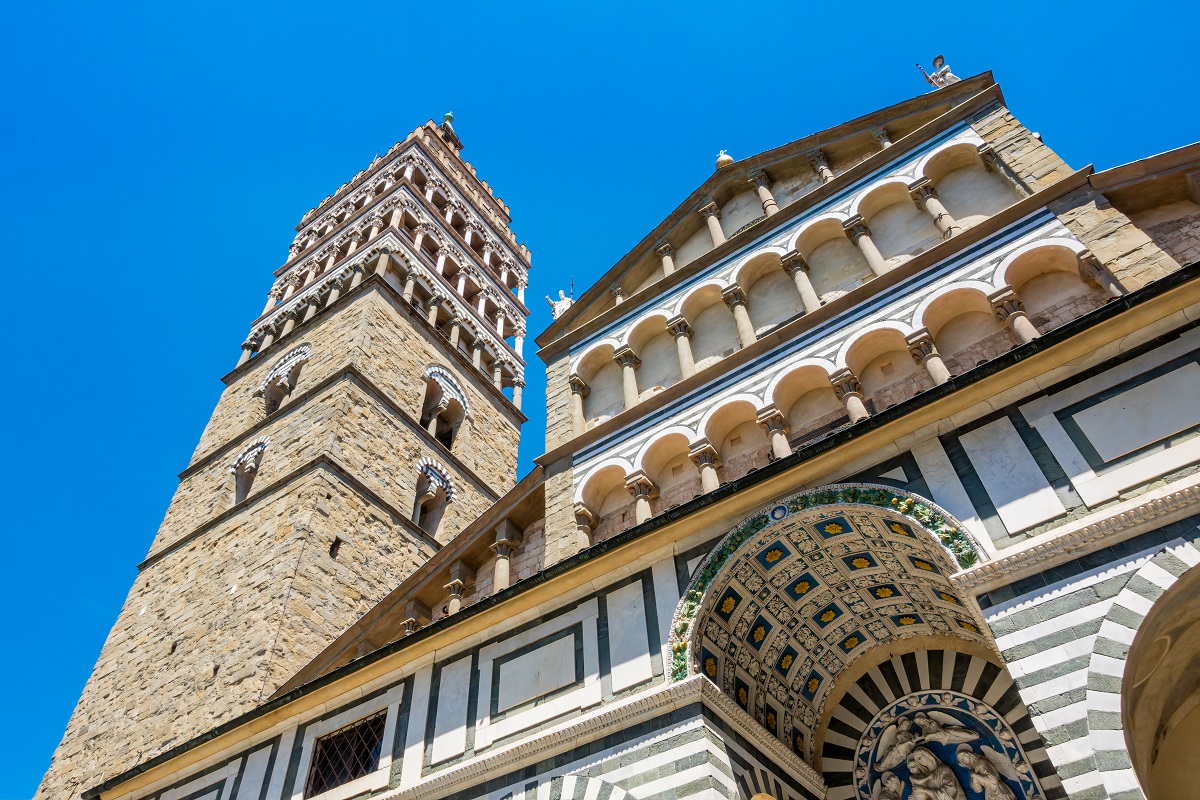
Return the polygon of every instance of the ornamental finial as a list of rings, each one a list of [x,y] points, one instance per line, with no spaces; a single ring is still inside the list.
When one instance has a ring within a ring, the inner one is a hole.
[[[716,162],[716,167],[718,170],[733,164],[735,160],[733,157],[729,156],[725,150],[720,150]]]

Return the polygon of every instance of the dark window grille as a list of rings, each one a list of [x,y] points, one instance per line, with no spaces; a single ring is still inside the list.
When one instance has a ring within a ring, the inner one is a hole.
[[[312,797],[369,774],[378,768],[383,743],[386,711],[382,711],[317,739],[305,790],[305,797]]]

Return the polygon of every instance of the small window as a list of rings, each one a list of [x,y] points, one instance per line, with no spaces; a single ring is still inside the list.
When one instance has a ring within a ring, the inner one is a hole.
[[[378,768],[382,749],[386,717],[386,711],[382,711],[317,739],[304,794],[306,798],[318,795],[374,772]]]

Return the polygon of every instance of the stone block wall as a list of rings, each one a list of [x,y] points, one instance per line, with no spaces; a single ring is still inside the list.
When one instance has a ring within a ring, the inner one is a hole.
[[[564,350],[546,362],[547,382],[546,452],[550,452],[573,438],[573,425],[571,417],[570,360],[569,353]]]
[[[990,145],[1000,159],[1034,192],[1052,185],[1072,174],[1073,170],[1052,150],[1035,137],[1032,132],[1015,119],[1006,107],[998,107],[984,112],[972,125],[973,129]]]
[[[1145,226],[1148,236],[1181,265],[1187,265],[1200,260],[1200,212],[1181,214],[1178,218]]]
[[[174,551],[139,574],[110,633],[37,796],[70,800],[97,783],[186,741],[258,705],[345,628],[376,603],[432,552],[405,534],[401,521],[364,499],[328,470],[317,470],[288,486],[285,492],[252,500],[242,513]],[[330,549],[336,537],[342,539],[334,558]]]

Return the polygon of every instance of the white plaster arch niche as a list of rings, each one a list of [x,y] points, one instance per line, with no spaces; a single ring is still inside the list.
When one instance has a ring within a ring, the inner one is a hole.
[[[866,259],[860,250],[846,234],[844,225],[851,218],[843,212],[827,212],[811,218],[792,235],[787,246],[789,251],[798,251],[809,267],[809,277],[815,292],[823,304],[851,291],[871,279],[873,275]]]
[[[799,293],[793,280],[784,269],[782,260],[787,251],[778,246],[768,246],[757,250],[740,261],[732,272],[733,282],[739,285],[746,294],[749,315],[756,334],[761,336],[783,323],[804,313]]]
[[[697,427],[697,434],[706,439],[719,455],[720,463],[718,474],[723,483],[743,476],[768,463],[770,442],[766,431],[757,423],[758,411],[765,405],[761,396],[744,392],[716,399],[705,413]]]
[[[979,149],[985,145],[983,139],[972,133],[938,146],[917,163],[916,175],[918,179],[928,178],[936,190],[938,198],[961,230],[967,230],[1022,199],[1015,188],[1005,177],[986,166]]]
[[[993,283],[997,289],[1011,288],[1020,299],[1026,314],[1040,333],[1044,333],[1103,305],[1109,298],[1101,288],[1085,282],[1080,272],[1080,257],[1088,250],[1083,244],[1071,238],[1057,237],[1040,240],[1023,245],[1004,258],[997,267],[993,277]]]
[[[624,410],[623,379],[621,368],[614,360],[615,354],[623,346],[618,339],[609,337],[592,344],[578,355],[572,357],[571,376],[579,378],[587,387],[587,392],[582,402],[586,428],[592,428],[615,416]]]
[[[634,499],[626,487],[626,479],[635,472],[630,462],[625,458],[614,457],[605,460],[594,466],[578,484],[575,491],[575,503],[589,510],[594,521],[590,535],[592,544],[611,537],[634,524]]]
[[[636,372],[639,402],[678,382],[682,377],[675,339],[668,330],[669,312],[657,309],[641,316],[627,328],[622,338],[623,345],[629,347],[642,361]]]
[[[913,328],[927,330],[939,355],[952,375],[958,375],[1006,352],[1019,344],[1018,340],[994,313],[989,296],[996,290],[991,284],[975,280],[965,280],[949,283],[940,287],[925,297],[914,310],[911,323]]]
[[[692,328],[691,348],[696,369],[700,371],[739,350],[741,346],[733,314],[724,301],[722,293],[729,283],[710,278],[693,287],[679,300],[678,314],[687,320]]]
[[[800,357],[783,362],[763,393],[765,401],[773,405],[785,416],[789,429],[789,436],[794,446],[821,433],[850,423],[845,406],[835,393],[830,377],[837,370],[832,362],[824,358]]]
[[[693,499],[702,493],[700,473],[690,457],[690,447],[698,438],[694,429],[685,425],[676,425],[655,432],[653,436],[642,445],[633,462],[633,468],[647,476],[657,486],[658,496],[652,502],[653,513],[657,514]]]
[[[916,205],[911,196],[908,181],[900,177],[889,177],[873,183],[856,196],[851,206],[851,216],[861,216],[869,229],[872,241],[891,270],[939,243],[944,239],[927,212]]]

